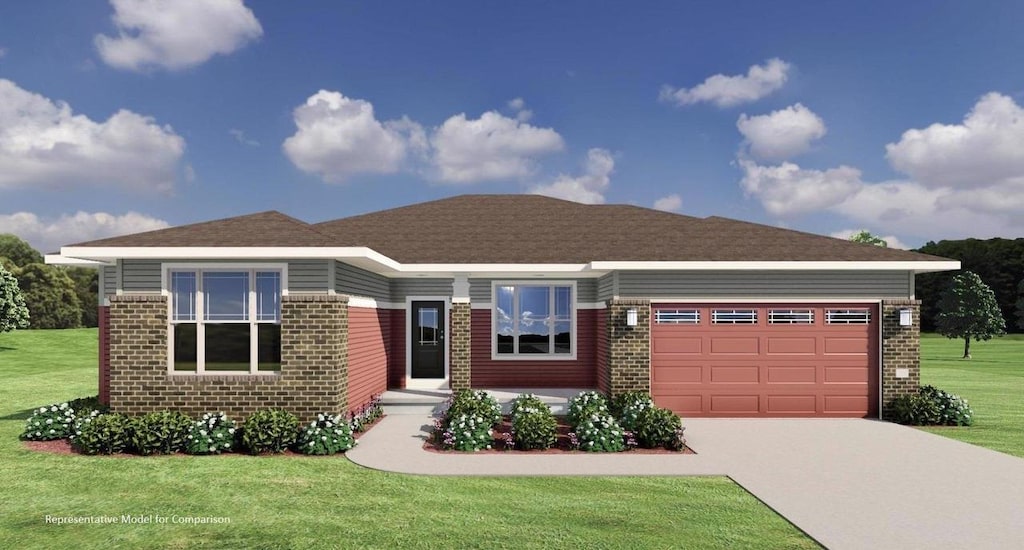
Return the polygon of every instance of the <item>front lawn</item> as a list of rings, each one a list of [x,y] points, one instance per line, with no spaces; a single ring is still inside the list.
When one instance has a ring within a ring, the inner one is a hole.
[[[273,548],[296,547],[431,548],[555,547],[817,548],[815,543],[727,478],[490,478],[413,476],[384,473],[355,466],[343,457],[251,457],[247,456],[122,458],[48,455],[27,451],[17,439],[31,407],[96,393],[96,330],[24,331],[0,335],[0,458],[0,548],[89,548],[94,547],[171,548]],[[55,525],[45,523],[45,516],[118,516],[124,514],[168,523]],[[176,524],[173,517],[228,517],[230,524]]]
[[[963,340],[951,340],[936,334],[924,334],[921,339],[921,381],[966,398],[975,413],[975,424],[970,427],[922,428],[932,432],[1024,458],[1024,335],[1010,335],[984,342],[971,342],[972,359],[962,360]]]

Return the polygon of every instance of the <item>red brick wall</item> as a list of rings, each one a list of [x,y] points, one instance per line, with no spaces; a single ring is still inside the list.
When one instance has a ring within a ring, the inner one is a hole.
[[[597,386],[598,390],[604,393],[609,393],[611,388],[608,365],[608,352],[609,344],[607,328],[607,319],[606,310],[596,310],[596,344]]]
[[[388,388],[405,388],[406,366],[406,312],[402,309],[390,309],[391,326],[390,353],[388,359]]]
[[[564,387],[593,388],[597,383],[597,319],[605,310],[582,309],[577,311],[577,360],[491,360],[491,309],[473,309],[471,316],[471,384],[473,388],[546,387],[551,388]]]
[[[98,391],[100,402],[108,405],[110,401],[110,347],[109,332],[110,328],[109,317],[109,306],[98,306],[98,329],[99,335],[98,348],[98,361],[99,365],[98,384]]]
[[[348,409],[353,411],[369,402],[374,395],[382,393],[387,389],[388,381],[391,337],[392,331],[391,310],[366,308],[349,307],[348,364]]]

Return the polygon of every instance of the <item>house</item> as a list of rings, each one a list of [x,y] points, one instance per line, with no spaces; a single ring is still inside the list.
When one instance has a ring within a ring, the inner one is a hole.
[[[100,389],[114,410],[133,414],[170,407],[194,413],[215,409],[239,416],[261,407],[281,406],[306,417],[325,410],[353,410],[388,388],[594,388],[613,393],[649,389],[657,403],[686,416],[806,416],[877,417],[883,403],[918,387],[919,303],[914,297],[915,273],[959,269],[958,261],[717,217],[697,218],[627,205],[586,205],[533,195],[464,195],[311,225],[273,211],[75,244],[48,258],[51,263],[94,264],[100,269]]]

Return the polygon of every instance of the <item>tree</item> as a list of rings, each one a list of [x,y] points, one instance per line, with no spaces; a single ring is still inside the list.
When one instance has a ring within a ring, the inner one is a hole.
[[[1018,286],[1018,299],[1016,303],[1016,313],[1018,321],[1017,324],[1019,328],[1024,329],[1024,280],[1022,280]]]
[[[27,328],[29,324],[29,311],[22,296],[17,279],[0,263],[0,333],[7,332],[20,328]]]
[[[74,283],[76,295],[78,296],[81,310],[81,327],[98,327],[98,269],[75,267],[67,267],[62,269]]]
[[[43,256],[25,241],[13,234],[0,234],[0,257],[7,257],[15,266],[22,267],[35,263],[43,263]]]
[[[862,230],[850,236],[848,240],[854,242],[873,245],[883,247],[887,247],[888,243],[883,239],[873,234],[866,230]]]
[[[963,359],[970,359],[970,342],[973,337],[977,341],[988,340],[995,336],[1005,334],[1005,322],[993,292],[976,273],[965,271],[953,277],[952,285],[943,293],[939,306],[940,312],[936,320],[938,331],[947,338],[963,338],[965,343]]]
[[[72,328],[79,327],[81,322],[81,309],[74,282],[62,270],[41,263],[34,263],[21,268],[16,274],[20,288],[31,317],[31,328]]]

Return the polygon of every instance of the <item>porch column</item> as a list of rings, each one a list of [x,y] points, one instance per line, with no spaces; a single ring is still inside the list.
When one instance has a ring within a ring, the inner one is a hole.
[[[450,329],[449,333],[450,359],[449,368],[451,389],[456,390],[470,388],[471,380],[471,306],[468,300],[464,301],[452,301],[450,316]]]
[[[920,384],[920,300],[906,299],[883,300],[881,307],[882,341],[881,389],[882,419],[887,416],[890,402],[898,396],[917,392]],[[908,326],[900,326],[900,312],[903,308],[911,310],[912,325]]]
[[[606,309],[607,343],[608,348],[606,364],[598,366],[605,369],[603,375],[607,381],[609,393],[613,396],[629,391],[650,391],[650,354],[651,350],[650,331],[651,308],[649,300],[625,299],[614,299],[609,301]],[[637,310],[637,326],[627,326],[627,312],[632,309]]]

